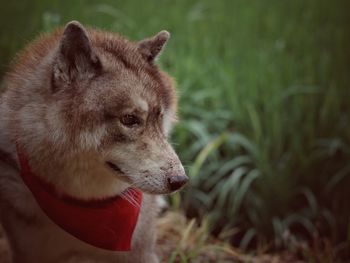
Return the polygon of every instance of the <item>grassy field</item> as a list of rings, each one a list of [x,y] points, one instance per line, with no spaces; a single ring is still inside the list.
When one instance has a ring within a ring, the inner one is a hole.
[[[189,218],[195,217],[207,224],[207,231],[243,250],[265,250],[288,249],[307,262],[332,262],[341,258],[350,258],[350,175],[350,48],[350,2],[345,0],[326,1],[322,0],[269,0],[195,1],[191,0],[133,1],[98,0],[82,1],[3,1],[0,13],[0,71],[4,72],[14,53],[40,32],[49,30],[74,18],[85,24],[118,32],[136,41],[164,29],[170,30],[172,38],[158,63],[177,79],[180,98],[179,114],[181,121],[173,133],[173,142],[191,177],[191,184],[183,192],[170,198],[173,209],[182,209]],[[200,262],[192,259],[187,262]]]

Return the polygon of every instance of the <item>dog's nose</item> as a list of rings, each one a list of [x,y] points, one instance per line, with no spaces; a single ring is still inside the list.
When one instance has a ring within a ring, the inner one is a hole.
[[[170,176],[168,179],[169,186],[172,191],[178,190],[179,189],[188,182],[188,177],[184,175],[180,175],[175,176]]]

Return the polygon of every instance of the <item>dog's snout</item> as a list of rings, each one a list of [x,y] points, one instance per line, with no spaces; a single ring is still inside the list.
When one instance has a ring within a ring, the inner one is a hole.
[[[185,175],[178,175],[174,176],[170,176],[168,179],[169,186],[172,191],[178,190],[179,189],[188,182],[188,177]]]

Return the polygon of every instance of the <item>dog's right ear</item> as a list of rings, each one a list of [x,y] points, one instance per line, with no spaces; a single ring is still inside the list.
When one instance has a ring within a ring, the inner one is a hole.
[[[90,78],[98,74],[101,69],[101,64],[99,59],[92,49],[91,42],[88,36],[88,33],[80,23],[76,21],[71,21],[66,25],[61,39],[59,45],[53,69],[53,84],[56,86],[60,85],[68,86],[77,81]]]
[[[143,40],[138,43],[138,48],[143,57],[150,63],[154,63],[154,61],[160,53],[164,47],[164,46],[169,39],[170,38],[170,34],[168,31],[164,30],[162,31],[161,31],[153,37],[146,39]]]

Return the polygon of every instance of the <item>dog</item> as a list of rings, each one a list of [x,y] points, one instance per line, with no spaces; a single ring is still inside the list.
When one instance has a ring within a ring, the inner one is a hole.
[[[155,263],[160,261],[155,252],[155,220],[157,216],[157,195],[169,194],[180,189],[188,180],[180,160],[168,141],[168,134],[176,121],[177,99],[173,80],[154,63],[171,35],[166,31],[161,31],[153,37],[137,42],[132,42],[117,34],[83,27],[78,21],[72,21],[63,28],[42,36],[33,42],[18,55],[11,69],[4,78],[2,94],[0,98],[0,218],[12,250],[12,261],[16,263],[77,262],[106,262]],[[127,238],[121,238],[118,233],[127,231]],[[103,229],[106,216],[106,222],[111,229]],[[101,216],[103,208],[109,210]]]

